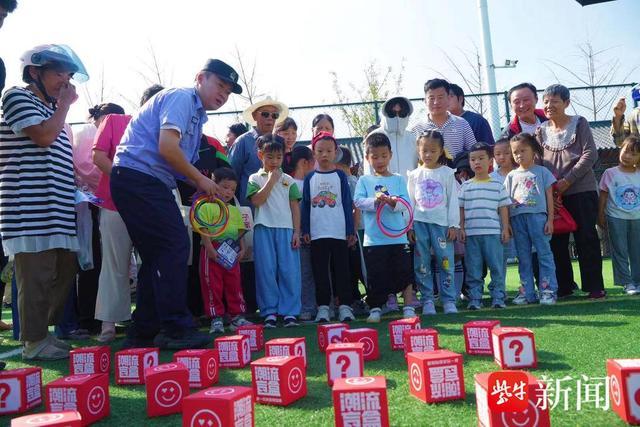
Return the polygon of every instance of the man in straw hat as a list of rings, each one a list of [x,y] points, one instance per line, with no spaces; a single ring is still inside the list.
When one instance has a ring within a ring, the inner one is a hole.
[[[232,67],[217,59],[209,59],[197,74],[193,87],[163,90],[150,99],[131,120],[116,151],[111,176],[112,198],[142,259],[142,264],[138,280],[136,308],[124,347],[147,347],[152,345],[166,349],[199,348],[211,343],[208,335],[198,332],[187,306],[187,275],[190,244],[188,233],[172,192],[176,187],[176,179],[188,181],[202,193],[215,197],[219,187],[192,164],[197,161],[203,125],[207,120],[206,110],[216,110],[223,106],[231,93],[241,94],[242,88],[237,84],[238,74]]]
[[[252,129],[237,138],[230,152],[231,165],[240,181],[238,186],[237,197],[241,205],[246,206],[251,205],[246,198],[246,191],[248,179],[250,175],[258,171],[262,165],[257,155],[256,141],[259,136],[272,133],[276,125],[281,123],[288,117],[288,107],[282,103],[267,97],[267,98],[248,107],[243,113],[244,120],[252,126]]]

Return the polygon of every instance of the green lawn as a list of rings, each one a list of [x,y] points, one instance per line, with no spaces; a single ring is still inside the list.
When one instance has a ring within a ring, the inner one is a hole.
[[[638,358],[638,336],[640,321],[640,297],[623,296],[620,288],[611,286],[611,263],[605,260],[604,274],[608,287],[609,296],[606,301],[591,302],[582,297],[572,297],[550,307],[531,306],[521,307],[510,306],[504,310],[485,309],[475,312],[462,311],[456,315],[440,315],[422,320],[422,327],[434,327],[440,332],[440,347],[464,354],[464,340],[462,334],[462,324],[470,320],[499,319],[504,326],[523,326],[532,329],[535,334],[539,364],[533,375],[546,375],[554,379],[570,376],[577,380],[580,376],[601,377],[606,376],[605,359],[610,358]],[[388,321],[399,316],[389,316],[378,326],[382,359],[365,363],[365,375],[381,375],[387,378],[390,419],[392,425],[403,426],[477,426],[473,375],[477,373],[498,370],[492,358],[464,356],[464,369],[467,398],[463,401],[427,405],[409,395],[407,370],[402,351],[389,351]],[[324,355],[317,350],[315,325],[306,325],[296,329],[280,329],[265,331],[266,339],[278,337],[305,336],[309,363],[307,375],[308,396],[286,408],[255,405],[256,426],[333,426],[333,409],[330,390],[326,382],[325,362]],[[99,425],[180,425],[180,415],[151,419],[146,418],[144,386],[116,386],[112,377],[110,390],[111,398],[111,416]],[[593,404],[585,404],[580,412],[576,410],[576,382],[564,383],[571,386],[568,399],[569,409],[565,411],[562,403],[551,412],[552,426],[574,426],[578,425],[601,426],[624,425],[611,410],[596,409]],[[251,385],[250,368],[240,370],[223,370],[218,385]],[[68,362],[42,363],[44,384],[68,373]],[[16,349],[19,344],[10,339],[10,333],[2,333],[4,340],[0,346],[0,353]],[[510,266],[508,274],[508,287],[511,295],[517,288],[517,269]],[[8,368],[31,366],[15,356],[8,359]],[[171,361],[171,352],[161,352],[161,362]],[[0,424],[7,425],[10,417],[0,418]],[[352,327],[361,327],[367,324],[359,320]],[[94,345],[95,341],[86,341],[76,345]],[[119,340],[111,348],[119,349]],[[254,354],[253,359],[259,358],[263,354]],[[6,309],[3,318],[9,317]]]

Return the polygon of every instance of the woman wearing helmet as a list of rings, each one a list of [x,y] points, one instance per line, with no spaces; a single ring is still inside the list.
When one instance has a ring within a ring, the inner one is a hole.
[[[61,45],[42,45],[28,51],[21,57],[23,80],[28,86],[8,88],[2,99],[2,117],[0,124],[0,230],[4,252],[15,257],[15,272],[18,290],[18,306],[21,326],[20,339],[24,343],[23,360],[54,360],[68,357],[69,346],[48,334],[48,326],[58,322],[77,271],[76,252],[78,248],[74,205],[75,190],[72,148],[64,125],[70,106],[77,98],[76,90],[70,82],[71,77],[80,82],[86,81],[88,76],[81,62],[69,47]]]

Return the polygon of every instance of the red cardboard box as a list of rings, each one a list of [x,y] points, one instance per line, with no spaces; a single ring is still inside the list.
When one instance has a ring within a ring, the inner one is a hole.
[[[416,317],[405,319],[400,319],[390,322],[388,328],[389,326],[390,344],[392,350],[400,350],[404,349],[403,335],[405,331],[412,330],[420,329],[420,319]]]
[[[527,381],[524,385],[526,392],[526,408],[521,411],[513,412],[492,410],[489,401],[490,397],[498,395],[500,388],[503,384],[489,384],[491,373],[483,373],[475,375],[475,386],[478,421],[478,425],[482,427],[510,427],[514,426],[525,427],[550,427],[549,406],[542,401],[545,397],[544,390],[546,386],[535,377],[527,372],[519,371],[526,375]],[[518,399],[518,392],[512,388],[506,390],[502,387],[503,397],[506,405],[508,399]],[[517,371],[498,371],[502,372],[519,372]]]
[[[332,391],[336,427],[363,426],[372,426],[389,427],[388,403],[387,398],[385,377],[377,376],[375,377],[365,377],[341,378],[336,379]]]
[[[325,352],[328,345],[342,342],[342,331],[349,329],[349,325],[345,323],[333,323],[331,324],[322,324],[317,326],[318,345],[320,352]]]
[[[147,415],[150,417],[162,416],[181,412],[183,399],[189,394],[189,370],[181,363],[168,363],[145,369],[145,383],[147,402]]]
[[[406,360],[406,355],[411,352],[422,352],[431,351],[439,349],[439,342],[438,331],[431,328],[427,328],[423,329],[411,329],[405,330],[403,334],[405,358]]]
[[[287,406],[303,397],[307,395],[305,367],[304,362],[301,356],[272,356],[270,357],[264,357],[251,363],[252,378],[252,382],[255,399],[257,403]]]
[[[330,344],[326,349],[326,360],[328,384],[333,385],[335,379],[340,378],[359,377],[363,376],[364,362],[364,344],[360,343],[338,343],[336,344]]]
[[[157,366],[159,358],[159,348],[133,348],[120,351],[115,353],[116,363],[116,384],[120,385],[129,384],[144,384],[144,370],[147,368]]]
[[[365,361],[377,360],[380,356],[378,342],[378,332],[376,329],[368,328],[360,328],[356,329],[343,330],[342,334],[342,343],[348,343],[359,342],[363,344],[364,358]]]
[[[495,327],[492,332],[492,337],[495,361],[502,369],[525,368],[535,368],[537,365],[537,357],[533,332],[527,328],[515,327]]]
[[[258,324],[252,324],[254,325],[239,326],[236,330],[237,335],[245,335],[249,337],[250,341],[250,347],[252,352],[261,351],[264,347],[264,325]]]
[[[173,362],[182,363],[189,371],[189,388],[205,388],[217,383],[219,378],[219,360],[217,350],[213,349],[193,349],[189,350],[184,350],[174,353]]]
[[[231,426],[254,427],[254,412],[253,393],[252,388],[236,386],[214,387],[203,390],[184,398],[182,414],[183,427],[222,427]]]
[[[76,411],[64,411],[66,412],[52,413],[44,413],[32,414],[12,419],[11,423],[11,427],[82,427],[82,419],[80,413]]]
[[[29,368],[24,368],[0,371],[0,415],[19,413],[25,412],[30,409],[39,405],[42,403],[42,370],[38,367],[31,367]]]
[[[499,320],[478,320],[468,322],[463,325],[463,330],[465,341],[465,345],[466,353],[470,355],[481,355],[490,356],[494,354],[493,349],[492,332],[493,328],[501,326]]]
[[[110,350],[110,346],[94,346],[90,347],[77,348],[69,352],[70,356],[69,361],[69,371],[70,375],[105,373],[110,373],[111,359]]]
[[[297,338],[280,338],[267,341],[265,345],[265,356],[300,356],[303,358],[305,369],[307,365],[306,354],[306,342],[304,337]]]
[[[77,411],[81,414],[83,426],[89,425],[108,416],[110,412],[109,391],[109,378],[108,374],[84,374],[78,375],[63,377],[49,383],[45,386],[46,404],[46,412],[54,412]]]
[[[626,423],[634,425],[640,425],[640,359],[607,359],[607,374],[609,377],[609,383],[611,407]]]
[[[216,338],[214,341],[214,348],[218,351],[219,359],[219,366],[223,368],[243,368],[249,364],[251,360],[251,351],[249,337],[245,335],[233,335]]]
[[[428,352],[412,352],[407,355],[409,377],[410,391],[414,396],[427,403],[434,403],[465,398],[465,391],[463,371],[463,359],[461,355],[447,350],[437,350]]]

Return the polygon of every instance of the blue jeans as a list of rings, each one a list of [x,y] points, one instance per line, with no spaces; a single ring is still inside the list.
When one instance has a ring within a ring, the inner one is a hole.
[[[268,227],[261,225],[256,225],[254,229],[254,252],[257,301],[261,316],[265,317],[269,315],[299,316],[301,307],[301,284],[299,251],[291,248],[291,241],[293,234],[293,229]]]
[[[190,249],[190,240],[179,209],[172,192],[163,182],[152,176],[128,168],[114,167],[111,174],[111,191],[113,200],[125,224],[133,244],[141,257],[142,263],[138,276],[136,298],[136,308],[132,316],[133,321],[128,333],[130,337],[151,338],[162,329],[169,335],[181,335],[185,330],[195,328],[192,316],[187,307],[187,293],[188,261]]]
[[[474,235],[466,237],[465,250],[466,281],[469,288],[470,299],[475,302],[481,302],[484,284],[483,275],[483,261],[487,265],[491,275],[491,281],[488,287],[490,291],[493,302],[504,302],[506,297],[505,288],[505,277],[506,271],[504,268],[503,246],[500,235]]]
[[[457,295],[453,278],[454,272],[454,251],[453,242],[447,240],[448,227],[438,225],[419,221],[415,221],[413,225],[415,233],[416,241],[414,256],[414,270],[417,283],[420,287],[422,298],[422,302],[433,301],[433,280],[431,268],[431,250],[432,248],[436,258],[437,264],[441,269],[443,275],[440,284],[439,294],[440,298],[443,303],[456,301]]]
[[[636,285],[640,285],[640,220],[626,220],[607,216],[607,222],[611,247],[611,256],[613,268],[614,284],[622,286],[631,284]]]
[[[540,290],[547,289],[557,293],[558,286],[553,255],[550,245],[551,236],[544,233],[544,226],[547,221],[547,215],[543,213],[536,213],[534,214],[520,214],[511,217],[511,224],[515,240],[516,248],[518,256],[518,267],[521,283],[525,290],[525,295],[528,302],[534,302],[538,299],[535,290],[533,269],[532,262],[532,245],[537,252],[539,269]]]

